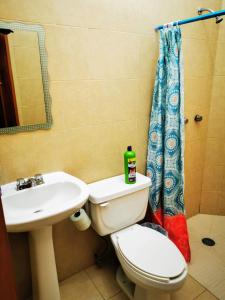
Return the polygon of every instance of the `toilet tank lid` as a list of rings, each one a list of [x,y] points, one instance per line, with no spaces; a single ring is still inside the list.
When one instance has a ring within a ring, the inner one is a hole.
[[[121,175],[105,179],[92,183],[88,184],[90,196],[89,195],[89,200],[94,204],[99,204],[119,197],[138,191],[148,187],[151,186],[151,179],[139,173],[136,173],[136,183],[134,184],[126,184],[124,179],[124,175]]]

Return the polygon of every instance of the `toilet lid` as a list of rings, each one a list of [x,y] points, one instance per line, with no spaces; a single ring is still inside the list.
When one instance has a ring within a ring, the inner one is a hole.
[[[174,243],[165,236],[158,232],[152,229],[141,226],[137,226],[133,228],[134,229],[117,235],[118,245],[119,249],[123,255],[135,268],[139,269],[144,272],[157,276],[157,277],[172,278],[179,276],[184,270],[186,266],[186,263],[182,255]]]

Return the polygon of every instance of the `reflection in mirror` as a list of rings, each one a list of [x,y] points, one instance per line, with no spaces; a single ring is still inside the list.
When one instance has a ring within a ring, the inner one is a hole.
[[[42,26],[32,25],[27,25],[20,23],[6,23],[0,22],[0,128],[0,132],[7,133],[29,130],[50,128],[52,122],[50,108],[51,101],[48,89],[47,66],[47,61],[44,46],[44,32]]]
[[[17,107],[18,113],[19,125],[37,124],[46,122],[44,102],[44,98],[39,51],[38,38],[37,33],[35,32],[16,31],[13,33],[8,35],[8,40],[9,50],[15,93]]]

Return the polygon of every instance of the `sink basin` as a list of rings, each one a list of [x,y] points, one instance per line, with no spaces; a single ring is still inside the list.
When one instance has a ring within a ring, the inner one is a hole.
[[[44,180],[44,184],[19,191],[16,191],[16,181],[2,186],[2,201],[6,225],[9,232],[17,232],[30,231],[47,225],[51,225],[60,221],[67,217],[74,212],[82,207],[88,198],[88,189],[86,184],[77,178],[63,172],[56,172],[43,175]]]
[[[20,232],[29,231],[29,239],[32,275],[33,297],[34,300],[44,300],[49,299],[60,300],[60,295],[55,261],[54,248],[52,237],[52,225],[68,217],[74,212],[78,211],[85,203],[89,197],[88,186],[84,182],[79,179],[64,172],[54,172],[47,174],[43,174],[44,184],[18,191],[16,189],[16,182],[14,182],[1,186],[2,194],[2,202],[6,226],[8,232]]]

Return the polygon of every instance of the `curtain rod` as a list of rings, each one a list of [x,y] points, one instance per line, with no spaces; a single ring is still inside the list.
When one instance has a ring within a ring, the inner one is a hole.
[[[203,15],[195,17],[182,20],[180,20],[166,24],[155,27],[155,29],[156,31],[164,28],[164,26],[168,25],[172,26],[181,25],[194,22],[200,21],[212,18],[216,18],[214,17],[225,15],[225,10],[222,10],[218,11]]]

